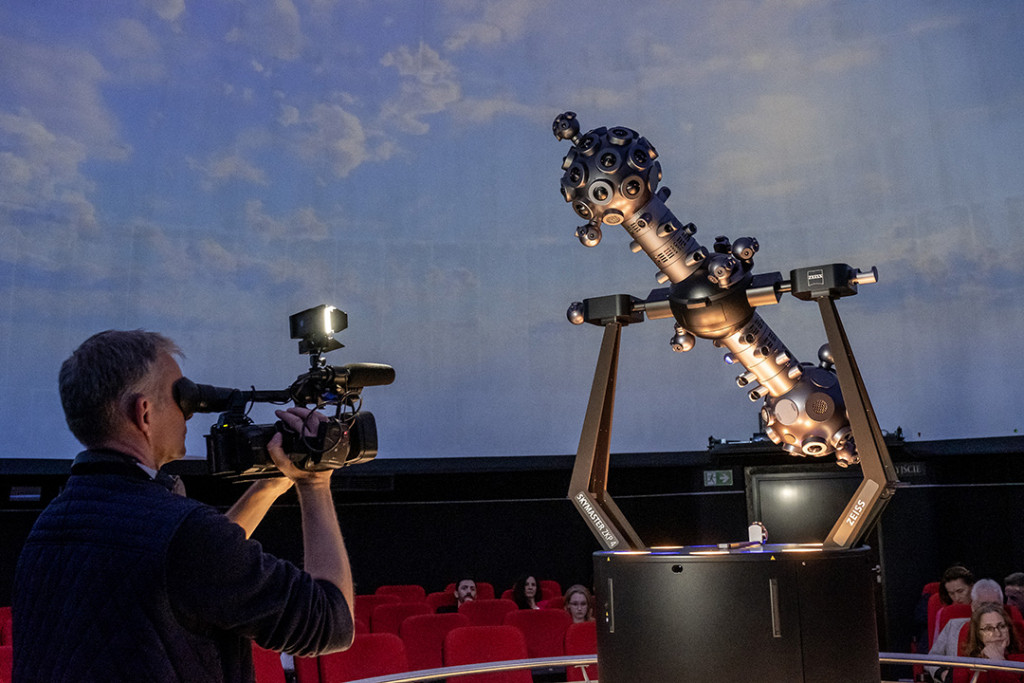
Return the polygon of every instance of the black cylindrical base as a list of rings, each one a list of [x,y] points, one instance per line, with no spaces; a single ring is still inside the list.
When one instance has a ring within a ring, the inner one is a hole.
[[[843,681],[847,683],[879,683],[880,675],[874,596],[875,573],[868,548],[846,550],[790,545],[768,545],[742,549],[689,548],[667,551],[595,553],[595,585],[598,601],[598,663],[601,683],[708,681],[718,683]]]

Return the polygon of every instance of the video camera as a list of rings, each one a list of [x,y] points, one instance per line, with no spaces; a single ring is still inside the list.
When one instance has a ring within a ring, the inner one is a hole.
[[[297,467],[311,471],[334,469],[371,460],[377,455],[377,429],[372,413],[361,410],[361,389],[367,386],[388,385],[394,381],[395,373],[391,366],[377,363],[355,363],[342,366],[328,366],[322,354],[343,347],[332,335],[347,328],[347,314],[332,306],[323,305],[289,316],[291,339],[299,339],[299,353],[310,355],[310,370],[300,376],[285,390],[245,390],[197,384],[183,377],[174,384],[174,398],[187,418],[196,413],[221,412],[206,438],[208,464],[212,474],[234,479],[251,479],[281,475],[267,451],[267,445],[276,432],[282,433],[282,448]],[[248,413],[254,403],[282,404],[290,402],[297,406],[311,406],[318,411],[334,405],[334,415],[320,422],[315,436],[298,434],[280,420],[274,424],[254,424]]]

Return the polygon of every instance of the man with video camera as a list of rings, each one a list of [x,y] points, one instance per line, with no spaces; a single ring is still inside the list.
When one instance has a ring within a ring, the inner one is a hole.
[[[347,649],[353,638],[353,586],[351,572],[330,491],[330,470],[311,472],[297,468],[282,450],[280,433],[269,442],[268,451],[284,477],[256,481],[226,515],[171,491],[174,479],[160,472],[162,466],[185,455],[186,416],[177,404],[172,387],[183,374],[173,356],[182,354],[175,343],[160,334],[140,331],[104,331],[86,340],[61,366],[60,395],[69,429],[87,449],[76,457],[65,489],[40,515],[19,558],[14,587],[14,681],[188,681],[254,681],[251,641],[271,650],[309,656]],[[248,537],[277,497],[294,484],[301,509],[305,571],[268,554]],[[279,419],[299,434],[314,434],[323,415],[297,407],[277,412]]]

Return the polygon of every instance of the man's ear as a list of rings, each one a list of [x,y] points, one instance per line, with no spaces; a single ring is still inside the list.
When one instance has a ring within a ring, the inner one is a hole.
[[[132,398],[129,409],[128,416],[134,427],[148,436],[151,425],[151,417],[152,401],[141,393],[137,393]]]

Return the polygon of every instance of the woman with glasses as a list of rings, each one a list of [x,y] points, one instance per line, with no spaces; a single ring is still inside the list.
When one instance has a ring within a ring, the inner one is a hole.
[[[1003,661],[1010,659],[1019,659],[1020,647],[1017,634],[1002,605],[991,603],[986,603],[979,606],[972,614],[967,642],[965,646],[964,656]],[[1017,683],[1024,680],[1023,676],[1014,673],[989,671],[980,673],[977,683]],[[956,669],[952,680],[956,683],[970,680],[973,673],[966,669]]]
[[[591,596],[589,590],[581,584],[575,584],[567,589],[564,596],[564,609],[569,613],[572,618],[574,623],[579,623],[593,620],[593,613]]]

